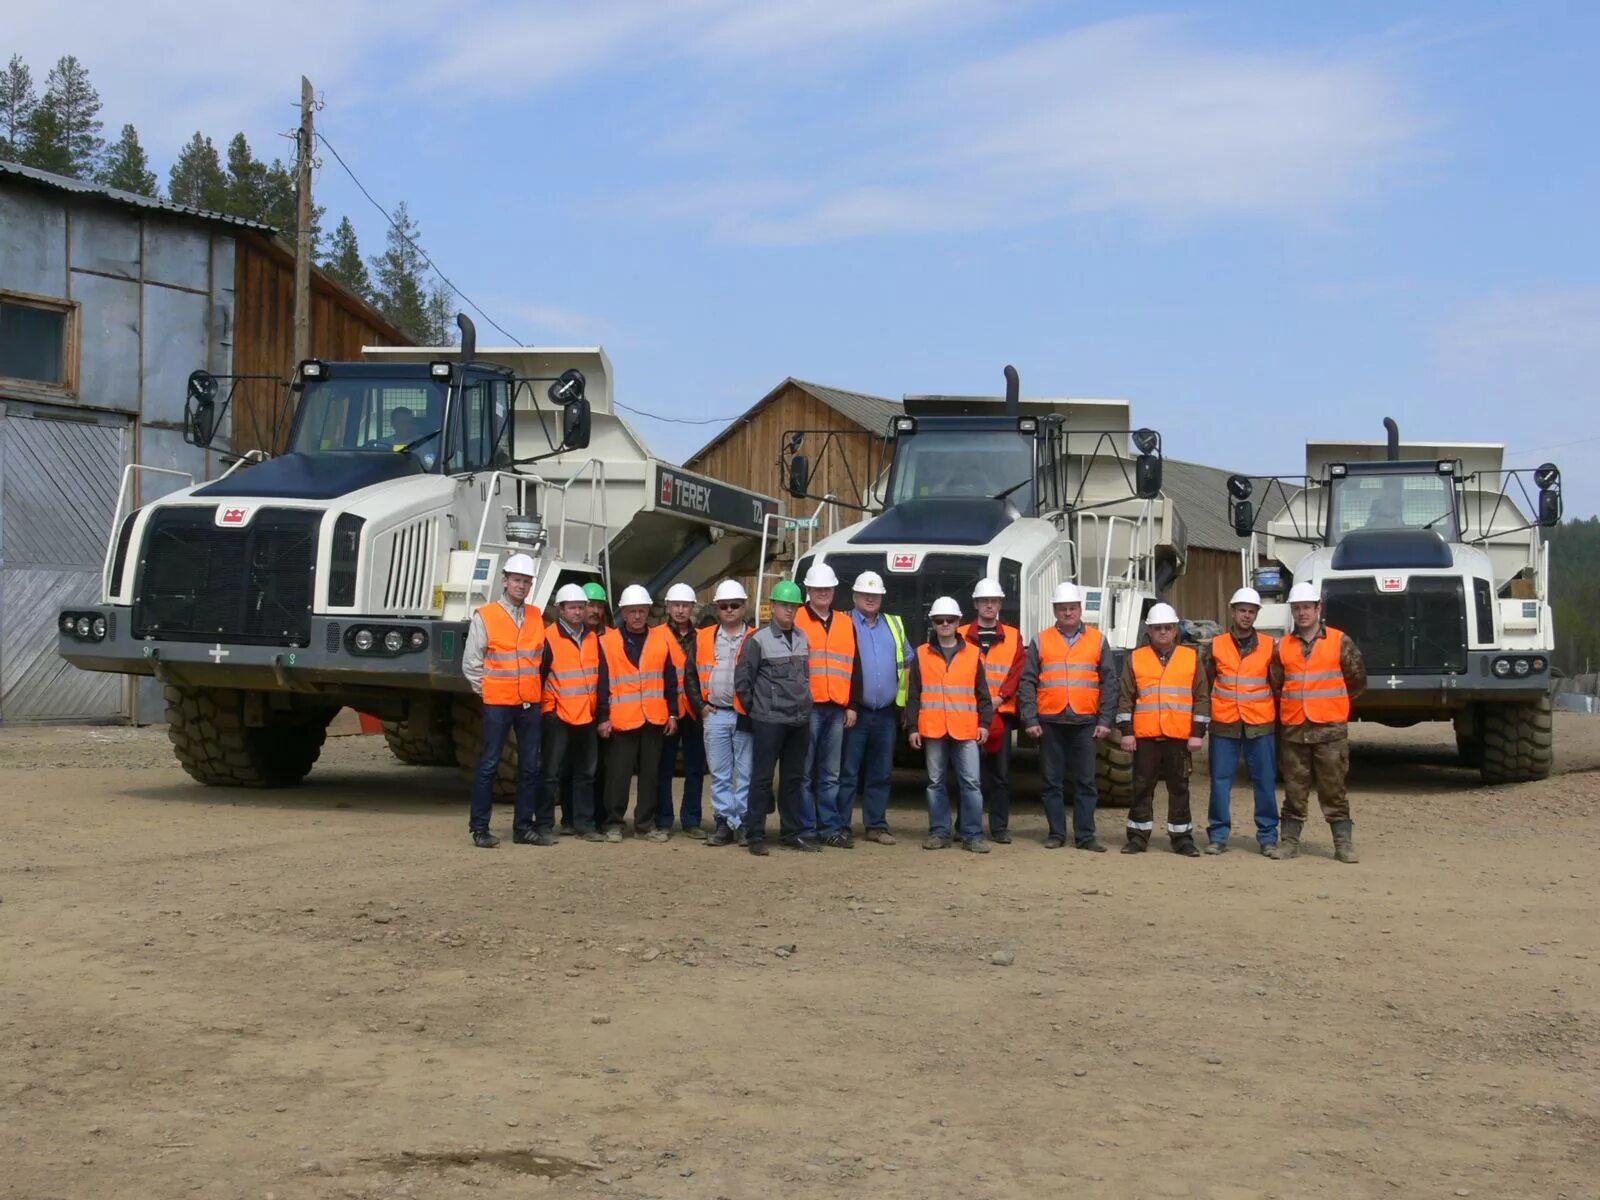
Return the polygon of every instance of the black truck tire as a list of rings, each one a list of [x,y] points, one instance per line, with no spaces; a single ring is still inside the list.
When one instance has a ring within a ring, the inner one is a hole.
[[[452,707],[451,730],[455,755],[454,761],[470,780],[475,776],[482,749],[482,702],[475,697],[469,700],[457,700]],[[513,731],[505,740],[495,781],[494,795],[497,800],[514,800],[516,792],[519,759],[517,739]]]
[[[1480,706],[1478,726],[1481,749],[1480,773],[1483,784],[1498,784],[1542,780],[1549,776],[1553,763],[1553,716],[1551,699],[1547,696],[1536,701],[1511,703],[1485,703]]]
[[[186,772],[205,785],[263,788],[280,788],[299,785],[318,759],[334,709],[309,709],[287,714],[271,713],[266,725],[250,726],[245,723],[245,693],[234,689],[167,687],[165,692],[168,735],[178,760]]]
[[[417,766],[457,766],[458,754],[454,738],[451,714],[448,710],[443,721],[428,720],[383,722],[383,733],[390,751],[403,764]]]
[[[1113,736],[1097,743],[1097,764],[1096,783],[1099,807],[1125,808],[1131,803],[1133,778],[1133,756],[1113,741]],[[1070,805],[1070,787],[1067,800]]]
[[[1483,756],[1483,745],[1481,735],[1481,719],[1475,709],[1470,708],[1453,717],[1453,727],[1459,765],[1469,768],[1481,769]]]

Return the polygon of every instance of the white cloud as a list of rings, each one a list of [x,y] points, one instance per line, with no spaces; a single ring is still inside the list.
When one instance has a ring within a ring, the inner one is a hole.
[[[1442,329],[1437,340],[1440,363],[1449,371],[1533,372],[1546,379],[1552,375],[1586,380],[1591,390],[1600,378],[1600,286],[1578,286],[1502,292],[1481,298],[1463,307]]]

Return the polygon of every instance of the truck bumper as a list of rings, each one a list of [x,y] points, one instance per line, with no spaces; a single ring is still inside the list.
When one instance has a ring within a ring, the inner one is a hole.
[[[83,639],[58,628],[58,649],[61,656],[79,669],[148,676],[178,685],[332,695],[353,690],[471,692],[460,668],[468,623],[431,620],[359,619],[313,616],[307,646],[254,645],[134,638],[130,609],[105,605],[72,607],[70,614],[104,618],[108,632],[102,640]],[[361,654],[353,651],[348,634],[363,625],[377,631],[380,645],[385,629],[423,630],[428,637],[425,648],[393,654]]]
[[[1374,718],[1405,711],[1420,717],[1430,711],[1441,715],[1460,710],[1477,701],[1512,702],[1536,701],[1548,693],[1550,682],[1549,667],[1520,676],[1497,677],[1492,668],[1496,658],[1543,658],[1548,665],[1548,652],[1469,651],[1466,671],[1459,673],[1403,673],[1369,669],[1366,692],[1353,703],[1356,718]]]

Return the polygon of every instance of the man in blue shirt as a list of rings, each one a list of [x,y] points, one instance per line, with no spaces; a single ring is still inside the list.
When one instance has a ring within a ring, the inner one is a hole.
[[[818,814],[825,844],[841,848],[851,848],[854,804],[858,789],[863,792],[863,822],[866,840],[892,846],[896,840],[888,828],[887,811],[894,752],[905,695],[905,668],[909,653],[902,618],[881,613],[886,588],[880,575],[869,570],[858,575],[853,587],[855,609],[851,615],[857,643],[856,725],[845,731],[837,799],[830,814]]]

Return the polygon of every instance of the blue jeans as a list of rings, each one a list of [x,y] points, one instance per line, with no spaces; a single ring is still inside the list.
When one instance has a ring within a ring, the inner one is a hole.
[[[1226,843],[1231,833],[1231,791],[1241,757],[1245,761],[1254,791],[1257,840],[1262,847],[1278,843],[1279,812],[1276,797],[1276,749],[1272,735],[1250,739],[1212,735],[1209,748],[1210,794],[1208,817],[1208,836],[1213,843]]]
[[[891,705],[882,709],[860,709],[854,727],[844,732],[842,758],[836,802],[831,813],[818,813],[819,825],[823,834],[846,832],[852,828],[856,793],[863,792],[863,826],[865,830],[888,830],[887,813],[895,747],[899,731],[899,710]]]
[[[684,781],[681,810],[681,825],[683,829],[698,828],[702,822],[702,796],[707,764],[704,743],[699,723],[691,718],[680,718],[677,734],[664,738],[659,776],[659,786],[656,827],[670,831],[674,823],[673,788],[678,748],[682,746],[684,762]]]
[[[983,804],[979,771],[980,743],[944,737],[923,739],[923,746],[928,777],[927,797],[930,835],[951,837],[951,808],[947,786],[947,774],[952,770],[959,782],[960,800],[960,835],[963,842],[982,837]]]
[[[838,818],[835,810],[839,795],[839,775],[844,734],[845,708],[835,705],[815,705],[810,716],[810,737],[804,766],[802,811],[815,815],[815,826],[802,832],[807,836],[816,836],[819,829],[831,829]]]
[[[1040,747],[1040,766],[1043,783],[1042,803],[1046,816],[1049,835],[1066,839],[1065,789],[1070,785],[1073,793],[1072,819],[1075,845],[1086,846],[1095,841],[1095,815],[1098,801],[1096,777],[1097,752],[1092,723],[1047,723],[1042,724],[1043,736]]]
[[[488,831],[492,809],[494,785],[507,736],[514,730],[518,753],[518,775],[513,828],[518,831],[530,831],[533,826],[537,796],[541,737],[541,713],[538,705],[502,705],[484,704],[482,710],[482,749],[471,791],[470,831]]]
[[[711,778],[711,803],[714,816],[734,829],[741,827],[748,802],[751,772],[751,734],[738,729],[738,714],[730,708],[705,711],[703,722],[703,749]]]

